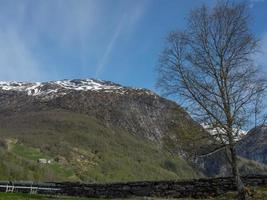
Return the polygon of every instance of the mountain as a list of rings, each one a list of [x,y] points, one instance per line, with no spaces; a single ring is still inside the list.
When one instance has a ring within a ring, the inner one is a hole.
[[[0,179],[59,180],[108,181],[170,179],[199,177],[200,175],[185,159],[184,155],[202,151],[205,141],[198,140],[192,149],[190,138],[202,138],[208,134],[177,104],[161,97],[151,91],[144,89],[126,87],[107,81],[102,81],[91,79],[83,80],[67,80],[42,83],[0,82],[0,151],[1,158],[0,165]],[[165,144],[173,133],[181,136],[175,147],[175,152],[182,156],[173,156],[174,148],[170,151]],[[41,158],[52,160],[52,164],[41,164],[36,161]]]
[[[223,164],[227,162],[222,155],[212,154],[201,156],[217,148],[211,135],[200,125],[193,120],[187,112],[174,102],[166,99],[147,89],[126,87],[109,81],[103,81],[92,79],[75,79],[58,81],[30,83],[24,82],[0,82],[0,179],[32,180],[51,181],[55,180],[100,182],[115,181],[154,180],[189,178],[208,176],[229,175],[229,166]],[[254,162],[250,163],[249,169],[242,167],[250,161],[242,159],[241,167],[245,173],[262,172],[267,171],[266,167]],[[51,160],[50,164],[41,163]]]
[[[267,126],[260,126],[262,127],[257,127],[248,132],[248,133],[244,131],[240,131],[237,138],[235,138],[237,142],[236,147],[239,162],[238,163],[241,174],[245,175],[246,174],[255,174],[253,173],[262,174],[267,174],[267,165],[266,167],[267,161]],[[210,153],[199,156],[195,159],[195,163],[196,163],[200,171],[207,176],[231,176],[231,168],[228,162],[228,158],[226,157],[226,153],[224,148],[219,148],[219,149]],[[212,135],[219,132],[223,132],[220,128],[213,128],[207,125],[201,125]]]
[[[95,117],[103,122],[108,126],[113,125],[125,129],[134,134],[154,140],[160,140],[169,129],[178,125],[183,121],[190,124],[194,123],[188,114],[180,107],[175,103],[165,99],[148,90],[135,88],[123,87],[114,83],[106,81],[101,81],[90,79],[84,80],[69,80],[41,83],[0,82],[0,92],[1,96],[0,103],[2,113],[24,112],[45,110],[50,109],[61,109],[84,114]]]
[[[232,170],[227,157],[226,154],[225,149],[219,149],[217,150],[212,152],[208,154],[202,155],[204,156],[199,156],[195,159],[195,163],[198,167],[198,170],[203,174],[204,174],[209,177],[227,176],[231,176],[232,174]],[[238,154],[238,167],[240,171],[241,175],[256,174],[267,174],[267,166],[259,162],[251,160],[252,159],[245,158]]]
[[[222,128],[218,127],[214,127],[211,125],[202,123],[201,126],[215,138],[216,140],[221,141],[221,139],[225,142],[227,142],[227,138],[226,133]],[[235,141],[238,141],[242,139],[247,133],[248,132],[243,130],[239,130],[235,128],[232,130],[237,133],[234,138]],[[219,137],[218,134],[222,136],[222,138]]]
[[[260,163],[267,164],[267,125],[263,125],[254,128],[248,132],[248,133],[237,145],[237,151],[240,156],[256,161]]]

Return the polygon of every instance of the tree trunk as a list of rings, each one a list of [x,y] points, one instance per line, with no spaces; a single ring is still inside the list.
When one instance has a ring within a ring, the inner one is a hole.
[[[245,188],[240,176],[239,170],[237,164],[237,156],[234,148],[233,145],[230,144],[231,161],[232,173],[235,180],[236,185],[238,193],[238,200],[244,200],[246,199]]]

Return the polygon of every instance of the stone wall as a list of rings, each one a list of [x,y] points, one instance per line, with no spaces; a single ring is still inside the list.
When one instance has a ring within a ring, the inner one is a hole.
[[[91,184],[67,182],[55,183],[39,183],[17,182],[0,182],[0,192],[5,192],[6,190],[5,185],[14,186],[15,188],[13,192],[31,192],[33,189],[42,194],[60,194],[70,196],[96,197],[107,198],[117,198],[140,197],[173,197],[178,198],[185,197],[202,198],[220,195],[226,192],[235,190],[234,179],[230,177],[225,177],[223,178],[200,179],[180,181],[153,181],[120,183],[98,184]],[[256,175],[252,176],[247,176],[242,178],[245,184],[251,186],[262,186],[267,185],[267,176]]]
[[[93,197],[112,198],[123,198],[139,196],[154,197],[173,197],[177,198],[186,197],[200,198],[212,196],[216,196],[222,194],[226,192],[235,190],[234,182],[233,178],[228,177],[228,178],[199,179],[194,180],[182,181],[168,181],[146,182],[112,183],[114,184],[92,184],[70,183],[60,183],[61,188],[62,188],[61,192],[66,195],[75,196]],[[247,176],[242,178],[246,185],[254,186],[258,186],[267,185],[267,176]]]

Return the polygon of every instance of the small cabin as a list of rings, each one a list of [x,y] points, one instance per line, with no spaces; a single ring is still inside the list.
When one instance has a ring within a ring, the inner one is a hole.
[[[51,164],[51,160],[43,158],[39,158],[37,161],[38,163],[45,164]]]

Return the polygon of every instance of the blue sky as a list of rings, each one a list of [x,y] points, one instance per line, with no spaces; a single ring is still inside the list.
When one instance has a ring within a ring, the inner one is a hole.
[[[128,86],[143,87],[155,90],[154,86],[156,79],[155,65],[157,64],[158,56],[163,47],[164,39],[169,31],[179,28],[183,29],[185,25],[185,18],[192,9],[204,3],[212,6],[216,0],[16,0],[0,0],[0,80],[33,81],[43,81],[76,78],[95,78],[112,81]],[[250,11],[253,18],[252,29],[257,36],[262,38],[262,52],[265,56],[261,55],[257,57],[257,62],[263,65],[267,64],[267,0],[247,0],[250,6]]]

